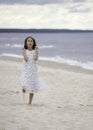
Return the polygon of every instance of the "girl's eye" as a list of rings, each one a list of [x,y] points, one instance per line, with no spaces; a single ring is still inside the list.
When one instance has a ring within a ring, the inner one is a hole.
[[[33,40],[28,40],[28,42],[33,42]]]

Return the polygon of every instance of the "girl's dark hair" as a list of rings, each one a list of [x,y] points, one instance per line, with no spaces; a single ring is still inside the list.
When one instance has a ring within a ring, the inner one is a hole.
[[[34,50],[36,46],[36,42],[34,38],[30,36],[29,36],[25,39],[24,44],[24,48],[27,49],[28,49],[27,44],[28,37],[29,38],[31,38],[32,39],[34,44],[33,43],[32,49]]]

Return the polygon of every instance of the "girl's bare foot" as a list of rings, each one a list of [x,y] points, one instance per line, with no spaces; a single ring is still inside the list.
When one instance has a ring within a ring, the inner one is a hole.
[[[31,103],[26,104],[29,105],[31,105]]]
[[[22,91],[24,93],[27,91],[23,88]]]

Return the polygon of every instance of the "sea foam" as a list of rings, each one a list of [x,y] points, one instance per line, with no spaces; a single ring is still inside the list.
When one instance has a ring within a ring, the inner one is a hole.
[[[85,69],[92,70],[93,70],[93,62],[87,61],[89,62],[82,62],[70,59],[68,59],[58,56],[54,56],[56,57],[39,57],[40,60],[49,61],[59,63],[63,63],[73,66],[77,66]],[[19,58],[23,58],[23,56],[22,55],[14,54],[6,53],[2,53],[1,55],[0,53],[1,56],[5,56]]]

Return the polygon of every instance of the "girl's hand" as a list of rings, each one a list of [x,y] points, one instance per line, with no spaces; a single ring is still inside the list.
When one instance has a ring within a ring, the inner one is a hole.
[[[28,59],[28,58],[25,54],[24,59],[27,63]]]
[[[38,60],[38,47],[36,45],[35,49],[34,60]]]
[[[35,50],[38,50],[38,46],[37,47],[36,45]]]
[[[26,54],[26,50],[24,49],[23,48],[23,53],[24,59],[27,63],[28,59],[28,58]]]

